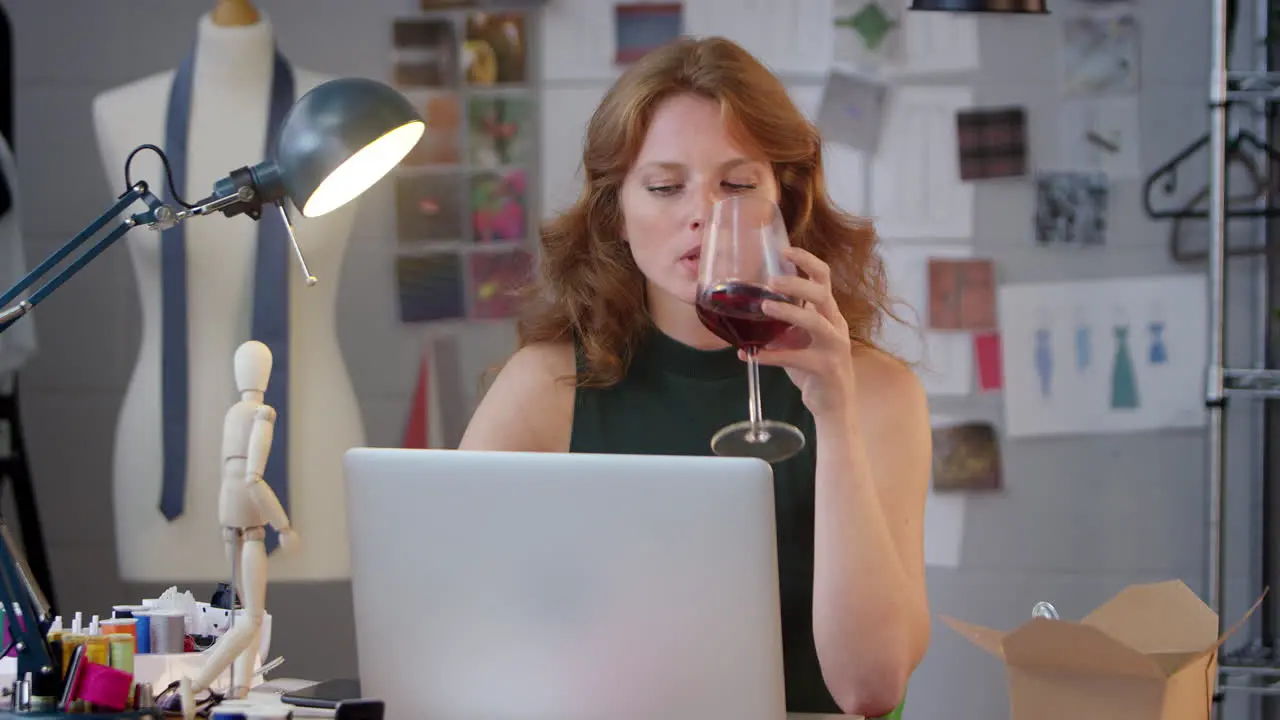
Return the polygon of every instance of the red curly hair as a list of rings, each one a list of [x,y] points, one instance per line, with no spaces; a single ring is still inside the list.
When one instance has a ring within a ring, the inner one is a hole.
[[[620,189],[643,144],[652,115],[663,99],[686,92],[719,102],[729,126],[771,163],[781,191],[779,204],[793,244],[811,252],[830,265],[834,296],[855,343],[870,346],[883,314],[889,313],[883,264],[876,250],[876,235],[870,222],[837,209],[826,194],[822,163],[822,140],[816,127],[797,109],[783,85],[764,65],[737,44],[723,38],[684,38],[648,53],[625,72],[604,97],[587,126],[583,157],[584,182],[578,201],[541,228],[541,257],[533,282],[523,290],[517,328],[519,345],[579,341],[585,362],[577,378],[581,386],[609,386],[625,376],[627,359],[649,325],[644,278],[623,241]]]

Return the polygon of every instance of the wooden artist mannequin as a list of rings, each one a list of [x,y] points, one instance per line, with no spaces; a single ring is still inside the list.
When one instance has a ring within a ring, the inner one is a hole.
[[[233,681],[228,696],[241,698],[247,693],[257,666],[260,633],[264,619],[268,572],[264,529],[268,524],[280,533],[280,548],[287,552],[298,551],[299,539],[278,499],[262,477],[271,449],[276,412],[262,400],[271,377],[272,355],[266,345],[250,340],[239,347],[234,356],[234,375],[241,398],[226,412],[222,442],[223,464],[218,516],[222,528],[229,571],[235,570],[235,586],[244,608],[238,619],[204,656],[204,661],[195,677],[180,677],[180,695],[185,716],[191,718],[195,708],[194,696],[208,689],[218,675],[234,664]]]
[[[118,421],[114,460],[114,503],[119,569],[125,581],[226,581],[229,573],[218,516],[223,415],[238,396],[228,357],[251,336],[258,225],[248,217],[215,215],[185,221],[188,373],[188,417],[187,473],[183,513],[170,521],[158,509],[164,462],[162,439],[163,304],[160,233],[142,228],[126,236],[138,282],[142,319],[142,340]],[[345,449],[365,443],[360,412],[336,337],[335,303],[341,264],[355,217],[357,203],[352,203],[312,221],[293,211],[297,238],[318,284],[308,288],[296,264],[290,265],[288,406],[274,408],[282,416],[288,413],[288,512],[295,528],[310,540],[296,552],[271,554],[269,571],[274,580],[346,579],[349,568],[341,457]],[[222,0],[198,22],[188,137],[187,184],[177,189],[189,203],[209,195],[215,181],[237,168],[264,160],[275,41],[270,19],[244,0]],[[122,192],[126,156],[140,144],[165,145],[167,112],[175,70],[168,70],[104,92],[93,103],[93,120],[112,196]],[[159,195],[166,181],[157,155],[144,151],[133,158],[132,178],[147,180]],[[294,66],[295,99],[329,78]],[[276,454],[283,443],[277,430]]]

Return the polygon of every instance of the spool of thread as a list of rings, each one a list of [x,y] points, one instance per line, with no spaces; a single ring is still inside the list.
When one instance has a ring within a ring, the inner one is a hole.
[[[150,611],[136,611],[133,617],[135,624],[135,632],[137,641],[136,650],[136,654],[148,654],[152,652],[151,633]]]
[[[136,641],[134,635],[127,633],[115,633],[105,636],[109,644],[109,663],[111,667],[130,674],[134,673],[134,661]]]
[[[135,612],[147,610],[147,606],[141,605],[117,605],[112,608],[113,618],[132,618]]]
[[[100,622],[100,629],[103,635],[127,634],[134,639],[135,653],[137,644],[136,638],[137,634],[137,621],[132,617],[126,618],[111,618]]]
[[[134,703],[135,709],[142,710],[151,709],[155,707],[155,694],[152,684],[148,682],[144,682],[135,684],[134,691]]]
[[[106,666],[110,666],[110,644],[107,636],[101,635],[89,635],[84,637],[85,653],[85,660],[99,665]]]
[[[136,637],[130,633],[113,633],[106,636],[110,646],[110,654],[109,661],[111,667],[132,676],[134,672],[134,661],[136,645]],[[135,689],[131,684],[127,707],[132,707],[134,702],[134,693]]]
[[[151,647],[153,653],[164,654],[176,654],[183,653],[185,648],[185,613],[179,610],[167,609],[165,610],[151,610],[150,617]]]
[[[84,644],[86,636],[82,634],[69,632],[64,632],[61,637],[62,649],[62,655],[61,659],[63,676],[65,677],[73,654],[76,647]]]

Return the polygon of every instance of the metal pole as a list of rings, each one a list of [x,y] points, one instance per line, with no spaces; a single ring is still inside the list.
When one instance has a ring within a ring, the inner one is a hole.
[[[1209,141],[1210,152],[1208,223],[1209,227],[1208,270],[1209,343],[1206,400],[1209,416],[1209,431],[1207,440],[1209,536],[1207,603],[1222,618],[1224,544],[1222,534],[1225,486],[1224,410],[1225,400],[1223,377],[1225,324],[1224,301],[1225,290],[1226,194],[1227,59],[1227,0],[1212,0]]]

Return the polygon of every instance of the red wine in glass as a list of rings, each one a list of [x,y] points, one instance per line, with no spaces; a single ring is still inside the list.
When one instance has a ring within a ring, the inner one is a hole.
[[[699,295],[696,305],[697,314],[703,325],[723,340],[740,349],[758,349],[772,342],[790,327],[789,323],[767,315],[761,309],[763,301],[791,302],[790,298],[756,284],[739,281],[729,281],[717,284],[703,290]]]
[[[698,275],[698,291],[695,305],[698,318],[713,334],[745,352],[748,373],[748,419],[722,428],[711,439],[711,450],[721,456],[754,457],[772,463],[787,459],[802,450],[806,443],[803,433],[793,424],[764,418],[762,408],[758,351],[788,330],[791,324],[764,314],[761,306],[765,300],[794,301],[767,288],[775,277],[795,275],[795,269],[784,257],[783,250],[790,244],[781,210],[770,198],[757,194],[735,194],[720,200],[713,208],[703,236]]]

